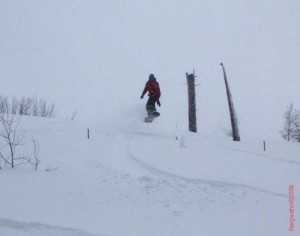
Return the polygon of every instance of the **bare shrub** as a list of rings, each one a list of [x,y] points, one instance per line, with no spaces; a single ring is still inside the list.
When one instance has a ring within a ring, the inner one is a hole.
[[[180,147],[183,148],[187,148],[187,147],[184,136],[182,135],[181,134],[180,141]]]
[[[17,137],[17,130],[21,120],[21,116],[16,117],[15,115],[7,114],[0,114],[0,126],[1,124],[0,133],[0,137],[2,137],[4,141],[4,145],[1,148],[0,153],[0,157],[4,162],[4,164],[9,166],[13,169],[16,165],[16,161],[22,159],[16,157],[16,147],[22,144],[22,138]]]
[[[54,117],[55,113],[55,105],[54,103],[50,103],[43,99],[38,99],[35,97],[24,97],[24,96],[19,99],[15,97],[9,102],[7,97],[0,95],[0,113],[4,114],[5,113],[10,113],[16,115],[38,116],[39,117]]]
[[[77,114],[77,111],[73,112],[73,113],[70,120],[73,121],[75,118]]]
[[[33,157],[31,157],[27,158],[27,163],[29,163],[34,169],[35,170],[37,171],[38,169],[38,167],[41,161],[40,162],[39,155],[39,141],[34,138],[32,138],[31,141],[33,144]]]
[[[285,113],[284,114],[284,126],[282,130],[280,132],[283,138],[288,141],[293,141],[300,142],[300,111],[294,108],[293,104],[291,103],[287,108]]]

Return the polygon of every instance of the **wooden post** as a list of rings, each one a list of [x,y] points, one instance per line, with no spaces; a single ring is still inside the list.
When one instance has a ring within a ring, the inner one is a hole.
[[[225,70],[223,63],[219,64],[222,66],[223,70],[225,84],[226,88],[228,104],[230,113],[231,124],[232,130],[233,141],[240,141],[240,137],[239,133],[238,122],[235,111],[232,99],[232,97],[229,86]]]
[[[188,94],[189,112],[189,130],[196,133],[197,131],[196,110],[196,106],[195,91],[195,77],[194,73],[192,74],[190,74],[186,73],[188,88]]]

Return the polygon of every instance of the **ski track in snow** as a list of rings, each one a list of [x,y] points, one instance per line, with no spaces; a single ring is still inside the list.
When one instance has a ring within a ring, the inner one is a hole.
[[[232,150],[238,152],[250,154],[257,157],[257,156],[261,156],[267,158],[277,161],[283,162],[291,164],[300,165],[300,162],[299,161],[285,160],[279,158],[274,156],[263,154],[255,152],[243,150],[235,149],[233,148],[223,147],[229,150]]]
[[[287,197],[287,195],[273,192],[269,191],[259,188],[251,186],[240,184],[226,182],[218,181],[213,181],[201,179],[194,179],[177,175],[163,171],[151,166],[135,157],[131,154],[129,148],[128,150],[133,160],[139,164],[139,165],[144,167],[157,175],[163,176],[166,178],[171,179],[175,181],[180,181],[184,182],[188,184],[200,185],[200,184],[213,186],[213,187],[226,189],[227,188],[240,189],[259,192],[273,195],[279,197]]]
[[[0,235],[3,236],[108,236],[110,235],[98,234],[91,234],[78,229],[74,229],[65,227],[43,224],[35,222],[36,223],[32,223],[17,221],[13,220],[3,219],[0,218]]]
[[[127,151],[128,155],[134,164],[140,167],[145,170],[145,174],[147,172],[149,173],[142,178],[143,182],[144,180],[145,187],[149,192],[155,188],[159,186],[174,188],[176,193],[185,195],[194,193],[199,197],[199,190],[202,195],[202,199],[211,199],[208,201],[214,202],[221,198],[226,202],[235,203],[238,199],[241,200],[248,197],[252,198],[256,202],[260,201],[257,199],[257,193],[260,193],[262,195],[270,195],[283,198],[287,198],[287,195],[265,190],[261,188],[240,184],[218,181],[213,181],[201,179],[194,179],[170,173],[154,167],[144,162],[138,158],[133,155],[130,149],[130,144],[121,143],[131,138],[125,137],[129,133],[125,134],[118,134],[119,138],[115,138],[120,145]],[[161,137],[166,138],[166,136],[160,135],[158,136]],[[140,133],[138,134],[146,135],[146,133]],[[154,133],[153,136],[158,137]],[[216,200],[210,200],[213,198]]]

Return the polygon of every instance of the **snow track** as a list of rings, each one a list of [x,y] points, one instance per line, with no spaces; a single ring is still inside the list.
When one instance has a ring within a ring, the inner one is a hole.
[[[246,200],[246,199],[254,202],[258,202],[269,195],[284,198],[288,195],[270,191],[260,188],[243,184],[234,183],[219,181],[215,181],[196,178],[191,178],[175,174],[155,167],[142,160],[144,158],[138,158],[133,154],[130,146],[134,144],[134,136],[131,134],[119,134],[116,140],[126,151],[131,160],[128,164],[129,166],[133,164],[143,169],[144,176],[140,178],[146,189],[153,192],[156,188],[157,192],[165,191],[168,189],[184,202],[186,198],[190,199],[193,194],[195,195],[195,199],[197,199],[194,203],[198,202],[198,198],[200,195],[202,199],[210,199],[212,202],[227,203]],[[167,137],[162,135],[158,136],[153,134],[147,137],[159,137],[164,139]],[[193,201],[189,200],[189,205],[193,205]],[[146,133],[139,133],[146,137]]]
[[[108,236],[110,235],[98,234],[91,234],[78,229],[74,229],[65,227],[55,226],[38,223],[32,223],[17,221],[13,220],[3,219],[0,218],[0,235],[3,236]]]

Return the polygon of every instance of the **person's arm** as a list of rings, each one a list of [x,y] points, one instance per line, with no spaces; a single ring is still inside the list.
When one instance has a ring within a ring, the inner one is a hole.
[[[141,98],[142,100],[144,96],[148,90],[148,89],[147,82],[141,96]]]

